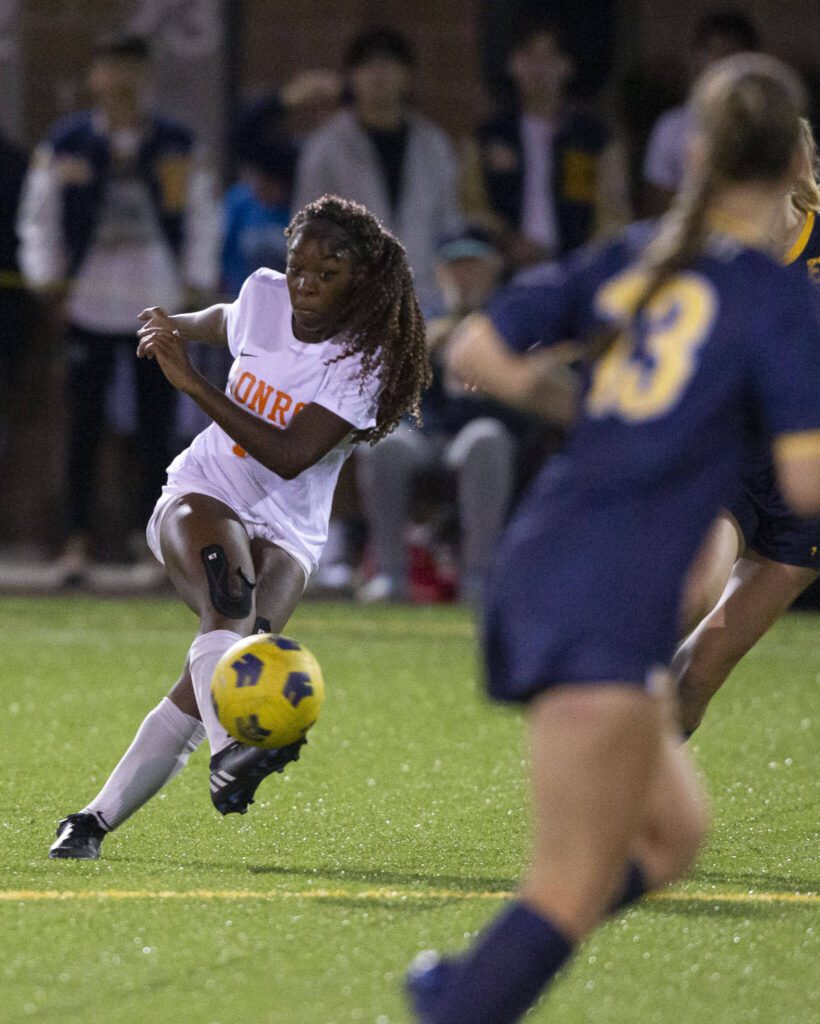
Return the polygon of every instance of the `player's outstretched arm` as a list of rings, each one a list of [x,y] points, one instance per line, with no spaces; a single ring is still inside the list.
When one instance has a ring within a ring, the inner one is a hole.
[[[779,485],[788,504],[798,516],[808,518],[820,516],[820,430],[784,435],[776,438],[774,444],[775,460]]]
[[[142,311],[137,318],[145,325],[137,332],[137,336],[142,340],[155,331],[162,330],[178,331],[183,340],[200,342],[214,346],[227,345],[227,303],[217,303],[200,311],[171,315],[167,314],[161,307],[150,307]]]
[[[465,319],[452,336],[445,357],[449,369],[468,386],[475,387],[501,402],[534,414],[561,426],[569,424],[574,418],[577,406],[579,386],[577,377],[568,367],[568,363],[578,352],[576,345],[559,345],[518,354],[505,343],[490,318],[482,314],[473,314]]]
[[[178,331],[156,327],[141,337],[137,352],[140,357],[156,359],[166,377],[174,387],[190,396],[240,447],[237,457],[248,455],[285,479],[292,479],[317,462],[344,439],[353,428],[352,424],[317,403],[311,403],[294,415],[286,427],[281,429],[273,426],[234,403],[227,395],[204,378],[191,364],[185,342]]]

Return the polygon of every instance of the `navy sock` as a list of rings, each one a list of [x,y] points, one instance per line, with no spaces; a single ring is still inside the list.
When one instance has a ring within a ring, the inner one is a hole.
[[[636,861],[628,861],[626,869],[626,875],[623,887],[609,908],[609,913],[613,914],[636,902],[644,896],[648,890],[646,876],[642,866]]]
[[[541,991],[570,956],[573,945],[549,920],[520,902],[516,902],[498,917],[478,940],[472,951],[459,961],[455,961],[451,978],[433,1018],[436,1024],[514,1024],[535,1001]]]

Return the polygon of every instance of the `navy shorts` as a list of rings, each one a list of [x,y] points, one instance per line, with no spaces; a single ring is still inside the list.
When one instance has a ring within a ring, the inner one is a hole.
[[[488,584],[483,634],[483,650],[489,696],[504,702],[527,702],[552,686],[567,684],[626,683],[644,687],[653,669],[669,665],[678,640],[682,583],[697,546],[696,539],[685,546],[676,542],[667,509],[642,499],[562,510],[553,505],[536,517],[515,517],[504,534]],[[708,526],[708,517],[701,526],[704,533]]]
[[[820,519],[800,519],[790,511],[777,485],[773,466],[767,465],[745,475],[735,497],[725,506],[737,521],[748,548],[768,559],[780,563],[820,571]]]

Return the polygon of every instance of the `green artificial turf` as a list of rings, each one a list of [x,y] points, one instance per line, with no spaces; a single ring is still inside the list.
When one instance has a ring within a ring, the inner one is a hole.
[[[301,762],[264,783],[248,815],[219,818],[209,802],[205,748],[163,794],[105,841],[99,863],[49,861],[45,855],[57,820],[93,797],[147,713],[174,680],[196,625],[190,613],[173,601],[104,601],[81,599],[0,599],[0,650],[3,656],[0,863],[0,1020],[73,1024],[408,1024],[400,984],[407,963],[420,948],[458,949],[489,919],[515,884],[527,845],[529,817],[521,717],[488,705],[478,691],[470,618],[456,608],[405,609],[305,604],[289,627],[322,662],[327,685],[326,704]],[[593,935],[527,1022],[565,1024],[810,1024],[820,1020],[818,925],[818,618],[796,614],[782,622],[746,660],[713,707],[693,746],[713,797],[715,825],[695,873],[667,899],[644,903]]]

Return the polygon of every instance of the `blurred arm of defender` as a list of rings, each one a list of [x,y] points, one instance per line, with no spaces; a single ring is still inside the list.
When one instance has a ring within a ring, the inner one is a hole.
[[[614,243],[606,247],[592,246],[576,251],[560,262],[533,268],[495,295],[483,313],[470,316],[454,332],[445,356],[449,370],[468,385],[478,388],[497,400],[538,416],[558,426],[565,426],[574,421],[581,388],[579,377],[570,364],[581,358],[586,346],[564,340],[589,337],[594,326],[587,311],[591,304],[588,300],[613,247]]]
[[[796,515],[803,518],[814,518],[820,516],[820,431],[816,431],[814,437],[788,439],[794,441],[791,449],[787,446],[785,437],[775,444],[775,462],[779,486],[789,505]],[[801,454],[799,443],[804,442],[806,446]]]
[[[816,287],[810,283],[807,275],[784,277],[778,288],[770,288],[766,295],[766,310],[771,318],[758,332],[748,331],[745,353],[751,362],[749,375],[770,439],[778,483],[785,499],[795,514],[806,519],[820,515],[820,358],[820,319],[816,303]],[[771,345],[771,338],[778,338],[777,346]]]
[[[448,369],[469,386],[474,387],[501,402],[538,416],[558,426],[566,426],[574,420],[578,402],[579,386],[578,375],[567,365],[579,356],[579,346],[569,342],[546,349],[535,349],[522,353],[512,350],[504,341],[490,318],[483,314],[473,314],[465,319],[454,333],[447,347],[446,358]]]

